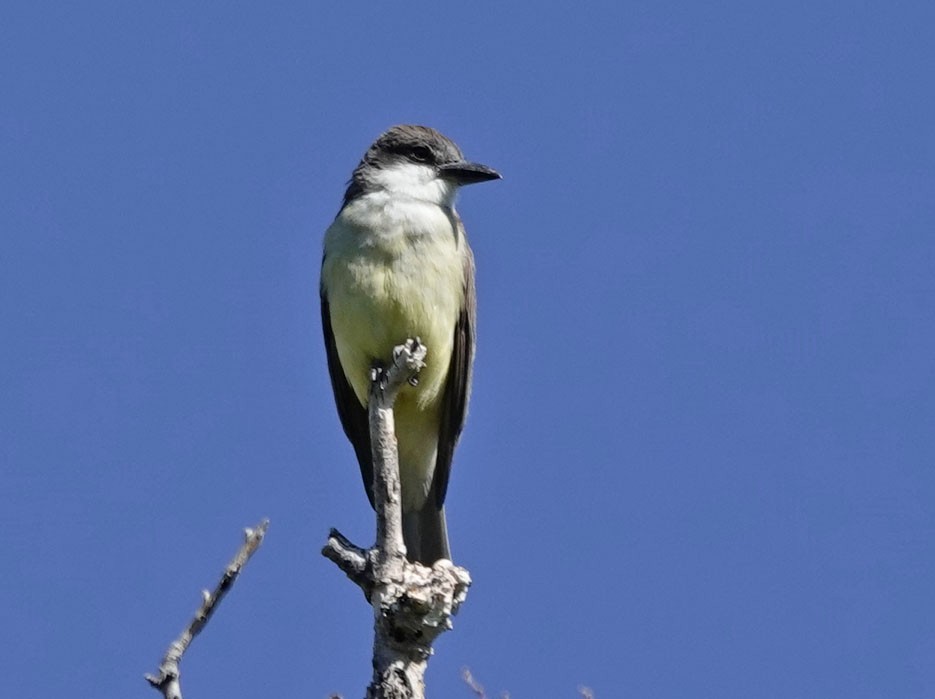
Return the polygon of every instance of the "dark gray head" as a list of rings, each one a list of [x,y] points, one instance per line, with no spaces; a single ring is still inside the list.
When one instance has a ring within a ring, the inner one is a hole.
[[[501,178],[496,171],[484,165],[466,161],[457,145],[439,132],[429,127],[416,125],[400,125],[390,128],[371,145],[354,171],[344,198],[344,205],[356,197],[375,191],[384,190],[443,204],[450,201],[459,186]]]

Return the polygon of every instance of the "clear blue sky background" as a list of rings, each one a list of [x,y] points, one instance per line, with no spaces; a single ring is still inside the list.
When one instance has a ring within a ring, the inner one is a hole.
[[[391,123],[418,122],[438,127],[505,179],[465,190],[459,206],[478,258],[479,349],[470,421],[457,456],[448,501],[453,552],[476,580],[454,630],[440,641],[428,675],[433,697],[470,697],[458,676],[464,664],[492,691],[520,697],[572,697],[583,683],[603,699],[618,697],[932,697],[935,687],[935,7],[931,2],[641,3],[277,3],[249,8],[220,3],[8,3],[0,23],[0,665],[5,697],[155,697],[143,681],[240,542],[240,528],[269,516],[269,538],[182,667],[186,697],[360,697],[369,675],[370,612],[359,592],[318,552],[331,525],[364,544],[372,540],[372,519],[353,457],[334,412],[321,341],[317,292],[321,237],[338,208],[346,179],[369,142]]]

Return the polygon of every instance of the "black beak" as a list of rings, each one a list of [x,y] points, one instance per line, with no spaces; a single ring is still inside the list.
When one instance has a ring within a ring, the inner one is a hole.
[[[446,164],[439,166],[439,173],[441,177],[452,180],[459,185],[464,185],[483,182],[502,178],[500,174],[491,168],[481,164],[462,161],[454,163]]]

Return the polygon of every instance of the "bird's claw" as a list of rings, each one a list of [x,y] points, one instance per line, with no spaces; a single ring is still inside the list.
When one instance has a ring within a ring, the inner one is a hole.
[[[404,344],[394,347],[393,354],[393,359],[396,360],[405,352],[412,354],[416,354],[423,345],[421,339],[418,337],[407,339]]]
[[[385,390],[387,383],[387,372],[385,368],[378,364],[376,364],[371,368],[370,375],[371,384],[376,384],[381,392]]]

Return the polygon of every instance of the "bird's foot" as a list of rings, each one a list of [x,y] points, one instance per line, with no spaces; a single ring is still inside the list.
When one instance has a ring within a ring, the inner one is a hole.
[[[419,383],[418,371],[420,370],[423,363],[420,357],[424,357],[426,349],[419,337],[409,339],[402,345],[395,347],[393,353],[394,363],[398,361],[399,357],[404,354],[408,355],[407,360],[413,367],[415,372],[406,380],[410,386],[417,387]]]
[[[412,386],[419,386],[418,374],[425,365],[424,359],[427,353],[427,348],[418,337],[414,339],[408,339],[405,343],[394,348],[392,362],[387,365],[376,359],[371,366],[370,375],[372,390],[382,395],[392,393],[394,398],[397,392],[404,382]]]

